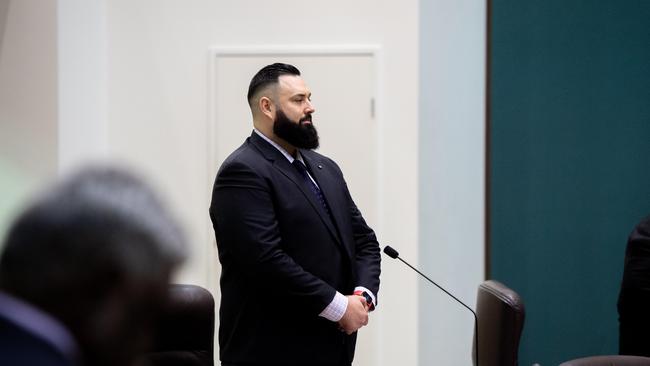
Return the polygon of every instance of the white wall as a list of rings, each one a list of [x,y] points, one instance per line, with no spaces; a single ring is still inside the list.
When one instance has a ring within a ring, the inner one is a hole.
[[[476,291],[484,276],[485,134],[485,32],[486,9],[484,0],[422,0],[420,12],[420,159],[420,263],[423,270],[433,279],[471,307],[475,309]],[[419,347],[420,365],[470,365],[474,323],[471,313],[432,285],[421,282]]]
[[[58,0],[58,104],[59,170],[62,174],[88,161],[103,160],[108,157],[108,76],[106,4],[102,1],[72,0]]]

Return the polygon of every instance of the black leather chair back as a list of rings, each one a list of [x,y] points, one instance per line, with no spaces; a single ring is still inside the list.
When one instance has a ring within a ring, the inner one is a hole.
[[[514,291],[497,281],[489,280],[479,285],[476,310],[478,321],[478,366],[516,366],[518,362],[518,350],[525,319],[525,310],[523,302],[519,295]],[[476,348],[474,348],[473,357],[474,363],[476,366]]]
[[[214,366],[214,349],[215,303],[213,297],[209,291],[199,286],[183,284],[170,285],[169,303],[163,316],[160,320],[156,332],[153,351],[147,354],[145,364],[152,366]]]
[[[637,356],[608,355],[603,356],[594,356],[576,359],[564,362],[559,366],[650,366],[650,358]]]

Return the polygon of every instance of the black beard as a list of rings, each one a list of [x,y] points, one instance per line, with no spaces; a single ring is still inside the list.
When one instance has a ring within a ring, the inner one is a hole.
[[[276,118],[273,125],[273,131],[275,135],[281,138],[296,148],[305,149],[315,149],[319,147],[319,139],[317,131],[311,122],[311,114],[309,114],[299,120],[298,123],[291,121],[281,109],[278,109],[276,113]],[[311,123],[302,123],[305,121],[309,121]]]

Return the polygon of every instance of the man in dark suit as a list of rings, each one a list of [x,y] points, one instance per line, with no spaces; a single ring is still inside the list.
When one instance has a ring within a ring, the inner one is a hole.
[[[262,68],[253,78],[249,86],[248,101],[252,111],[254,130],[250,137],[224,161],[216,177],[210,210],[222,266],[219,340],[222,365],[351,365],[353,357],[357,330],[368,323],[368,312],[375,308],[379,285],[380,263],[379,246],[373,231],[365,222],[351,197],[340,169],[334,161],[313,151],[319,145],[318,136],[312,122],[313,107],[310,100],[311,94],[297,68],[286,64],[273,64]]]
[[[629,237],[626,249],[623,276],[618,302],[619,324],[619,353],[625,355],[634,355],[650,357],[650,225],[650,215],[637,224]]]

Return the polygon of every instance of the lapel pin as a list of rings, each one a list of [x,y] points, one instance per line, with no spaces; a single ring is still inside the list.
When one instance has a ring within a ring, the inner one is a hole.
[[[320,169],[322,169],[322,165],[319,164],[318,167]]]

